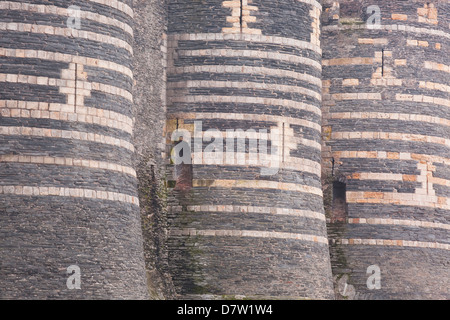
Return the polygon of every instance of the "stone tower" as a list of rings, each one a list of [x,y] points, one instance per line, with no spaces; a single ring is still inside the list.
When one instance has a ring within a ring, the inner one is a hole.
[[[367,1],[325,1],[323,11],[322,43],[323,53],[323,175],[327,213],[330,220],[328,234],[330,239],[333,274],[338,278],[345,276],[353,291],[342,295],[352,298],[385,299],[448,299],[450,283],[449,253],[450,245],[448,234],[450,227],[450,84],[449,80],[450,8],[448,1],[388,1],[373,0]],[[380,272],[379,283],[374,279],[367,281],[376,272]]]
[[[132,69],[133,13],[130,0],[82,0],[73,2],[73,6],[67,1],[0,1],[0,213],[1,239],[0,298],[62,299],[67,298],[114,299],[119,298],[134,299],[147,297],[136,174],[132,164],[134,147],[131,142],[133,123],[131,90],[133,82]],[[77,285],[76,279],[68,286],[66,282],[69,276],[79,274],[81,281],[81,290],[68,288]]]
[[[449,299],[450,159],[450,65],[449,50],[450,4],[445,0],[212,0],[0,0],[0,299],[132,299],[159,298],[209,299],[248,298],[301,299]]]
[[[320,176],[321,124],[321,52],[319,19],[322,5],[314,0],[284,0],[280,1],[238,0],[229,1],[217,0],[199,1],[169,0],[168,18],[167,123],[166,129],[169,148],[179,141],[170,137],[175,129],[189,133],[192,152],[192,164],[180,164],[169,176],[170,181],[169,262],[178,296],[185,298],[221,298],[231,296],[285,298],[332,298],[331,272]],[[271,162],[264,162],[265,146],[270,150]]]

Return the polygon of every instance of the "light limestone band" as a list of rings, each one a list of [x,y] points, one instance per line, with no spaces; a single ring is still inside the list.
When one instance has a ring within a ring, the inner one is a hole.
[[[394,140],[411,141],[432,143],[444,145],[450,147],[450,139],[446,139],[441,137],[435,136],[430,136],[417,134],[385,132],[333,132],[331,135],[332,139],[371,139]]]
[[[33,58],[45,60],[79,64],[92,67],[96,67],[106,69],[124,74],[125,75],[132,79],[133,75],[132,71],[129,68],[111,61],[74,55],[42,50],[24,49],[18,49],[0,48],[0,56],[12,57],[19,58]]]
[[[168,47],[176,47],[176,42],[181,40],[200,41],[229,40],[242,41],[271,44],[278,45],[287,45],[295,47],[301,49],[305,49],[314,51],[319,54],[322,54],[322,50],[318,45],[305,41],[282,37],[276,36],[270,36],[250,34],[236,34],[232,33],[228,34],[218,33],[199,33],[195,34],[172,34],[168,35]]]
[[[79,140],[111,145],[129,150],[129,151],[134,152],[134,148],[133,144],[128,141],[121,139],[116,138],[109,136],[102,135],[89,132],[85,132],[70,130],[51,129],[43,128],[32,127],[28,127],[0,126],[0,135],[18,135],[23,136],[46,137],[68,139]]]
[[[0,100],[0,113],[2,117],[23,118],[48,119],[66,121],[71,121],[95,124],[120,130],[132,134],[133,130],[133,119],[119,113],[112,111],[90,107],[80,106],[76,106],[76,113],[74,105],[28,101],[14,100]]]
[[[381,93],[372,93],[368,92],[370,93],[336,93],[331,95],[332,99],[337,100],[335,101],[354,100],[382,100]]]
[[[269,154],[267,159],[256,159],[254,164],[249,163],[252,161],[251,154],[247,153],[242,153],[236,152],[232,154],[232,161],[224,151],[222,160],[215,157],[216,163],[212,163],[203,157],[203,153],[192,152],[193,162],[194,165],[217,165],[219,164],[225,166],[243,166],[254,165],[269,168],[275,168],[291,170],[298,172],[305,172],[321,176],[321,167],[319,162],[303,158],[288,156],[282,162],[281,155],[279,161],[273,160],[277,164],[275,165],[266,164],[265,161],[272,161]]]
[[[384,30],[395,31],[400,31],[409,32],[428,35],[432,35],[450,39],[450,33],[445,32],[441,30],[432,29],[428,28],[423,28],[411,26],[396,24],[384,25],[380,25],[380,29]],[[340,31],[354,29],[367,29],[366,25],[360,25],[355,24],[351,25],[339,25],[322,26],[322,32],[329,31]]]
[[[285,77],[303,81],[317,85],[320,89],[322,86],[322,81],[318,78],[304,73],[294,72],[296,71],[278,69],[263,67],[243,66],[221,65],[194,65],[196,66],[174,67],[168,68],[168,72],[173,74],[194,73],[200,73],[204,72],[211,73],[236,73],[255,74],[278,77]]]
[[[363,191],[346,191],[346,199],[348,203],[359,203],[382,204],[389,204],[410,206],[417,207],[425,207],[442,209],[446,210],[450,210],[450,197],[443,197],[431,195],[414,193],[379,192]]]
[[[124,166],[113,163],[101,161],[94,160],[80,159],[65,157],[36,156],[35,156],[5,154],[7,155],[0,155],[0,163],[16,163],[39,164],[69,166],[88,168],[95,169],[100,169],[113,171],[126,174],[131,176],[136,177],[136,171],[132,167]]]
[[[203,119],[212,119],[235,120],[247,120],[269,122],[281,122],[286,123],[290,125],[297,125],[302,126],[321,131],[321,125],[315,122],[314,122],[300,118],[289,117],[279,116],[267,114],[257,114],[235,113],[228,113],[196,112],[177,112],[175,113],[168,114],[168,119],[175,119],[177,118],[186,120],[187,119],[199,120],[200,121]]]
[[[420,102],[434,104],[441,105],[450,108],[450,99],[446,99],[442,98],[423,95],[403,94],[399,94],[398,92],[395,97],[397,101],[403,101]]]
[[[138,197],[132,196],[126,194],[114,192],[89,189],[77,188],[46,187],[26,186],[0,186],[0,194],[11,195],[36,196],[55,196],[79,198],[105,200],[128,203],[139,206],[139,202]]]
[[[386,119],[402,121],[423,122],[442,125],[450,126],[450,119],[441,118],[427,115],[416,114],[396,113],[374,112],[330,112],[328,116],[332,119]]]
[[[75,76],[66,75],[63,71],[62,79],[39,76],[24,75],[18,74],[10,74],[0,73],[0,82],[14,83],[33,84],[45,86],[56,86],[60,87],[60,92],[67,94],[75,94],[76,90],[78,95],[88,96],[91,90],[99,91],[105,93],[122,97],[132,102],[132,94],[128,91],[118,87],[101,83],[85,81],[79,79],[75,82]]]
[[[375,239],[359,239],[355,238],[353,239],[345,239],[337,240],[336,243],[344,245],[356,245],[389,246],[409,247],[424,248],[450,250],[450,244],[435,242],[410,241],[408,240],[397,240]]]
[[[231,103],[254,104],[261,104],[271,106],[277,106],[288,107],[300,110],[302,110],[314,113],[321,115],[321,109],[313,105],[302,102],[285,99],[267,98],[257,97],[235,96],[202,95],[191,96],[181,95],[177,95],[179,96],[170,97],[168,103],[169,104],[167,108],[170,113],[170,102],[195,103],[209,103],[207,102],[216,103]]]
[[[167,84],[169,95],[173,92],[175,93],[177,89],[200,88],[230,88],[241,89],[264,90],[277,91],[289,93],[296,93],[306,95],[316,99],[316,100],[321,101],[322,97],[320,93],[312,90],[297,86],[274,84],[251,82],[218,81],[208,81],[200,80],[202,81],[192,80],[194,81],[188,80],[190,81],[168,82]]]
[[[209,49],[191,50],[177,49],[176,51],[178,56],[196,56],[219,57],[242,58],[240,57],[263,59],[270,59],[282,61],[291,63],[308,65],[315,68],[319,71],[323,70],[322,69],[322,65],[315,60],[308,58],[302,57],[297,55],[274,52],[259,50],[249,50],[221,49]]]
[[[341,158],[362,158],[383,159],[387,159],[414,160],[432,162],[442,163],[446,165],[450,165],[450,158],[447,158],[438,156],[423,154],[403,152],[397,152],[375,151],[364,151],[333,151],[333,156],[338,159]]]
[[[450,66],[440,63],[432,61],[424,61],[424,68],[437,71],[443,71],[449,73],[450,71]]]
[[[55,35],[60,36],[69,37],[73,37],[81,39],[89,40],[106,44],[112,45],[116,47],[125,49],[132,54],[133,50],[132,46],[128,42],[114,37],[87,31],[78,30],[73,28],[69,28],[55,27],[46,25],[26,24],[27,23],[0,22],[0,31],[8,31],[25,32],[39,34]]]
[[[239,230],[207,230],[185,229],[172,229],[169,233],[173,236],[220,236],[243,237],[261,238],[282,239],[288,239],[304,241],[317,243],[321,244],[328,245],[328,239],[324,237],[320,236],[282,232],[268,231]]]
[[[213,180],[207,180],[193,179],[192,182],[193,187],[211,187],[234,188],[240,188],[263,189],[273,189],[287,191],[292,191],[312,194],[322,196],[322,189],[305,185],[265,180],[219,180],[221,179]]]
[[[268,207],[245,206],[239,205],[195,205],[191,206],[187,206],[186,210],[190,211],[199,212],[219,212],[230,213],[234,212],[247,213],[255,213],[277,215],[289,216],[298,217],[302,217],[321,220],[325,222],[325,216],[323,213],[306,210],[292,209],[288,208]],[[180,206],[169,206],[169,210],[173,212],[182,212],[183,208]]]
[[[384,225],[405,226],[409,226],[425,228],[436,228],[441,229],[450,230],[450,224],[417,220],[398,219],[386,218],[374,218],[376,217],[370,218],[348,218],[348,224],[355,224],[378,225]]]

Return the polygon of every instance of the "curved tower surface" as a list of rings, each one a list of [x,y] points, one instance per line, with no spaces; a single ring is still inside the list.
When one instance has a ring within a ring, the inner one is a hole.
[[[41,299],[86,298],[90,299],[143,298],[147,297],[143,257],[136,174],[132,167],[133,146],[130,142],[133,124],[131,87],[132,81],[131,63],[133,34],[131,0],[79,0],[73,7],[66,1],[0,1],[0,210],[1,240],[0,297]]]
[[[322,6],[315,0],[264,1],[260,0],[198,1],[175,0],[169,2],[167,104],[167,134],[169,146],[179,139],[170,139],[173,131],[177,129],[190,134],[183,137],[183,143],[191,142],[192,164],[179,164],[171,183],[170,200],[169,263],[177,293],[183,298],[223,298],[229,296],[287,298],[333,298],[327,236],[320,179],[321,59],[319,20]]]
[[[346,293],[337,286],[340,296],[365,299],[450,299],[450,241],[448,234],[450,227],[450,93],[449,57],[450,33],[449,29],[450,5],[447,1],[372,1],[325,1],[322,33],[323,39],[323,167],[328,201],[326,209],[330,219],[328,236],[332,242],[331,251],[333,273],[338,280],[345,275],[346,287],[353,286]]]

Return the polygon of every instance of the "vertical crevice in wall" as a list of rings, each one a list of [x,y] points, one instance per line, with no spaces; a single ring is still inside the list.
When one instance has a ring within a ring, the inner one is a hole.
[[[77,94],[78,78],[78,63],[75,63],[75,83],[74,106],[74,112],[77,113]]]
[[[144,245],[145,263],[147,278],[147,287],[151,299],[173,299],[175,295],[168,267],[167,234],[168,227],[167,191],[168,190],[165,163],[166,155],[164,130],[166,121],[166,87],[167,69],[171,67],[168,63],[167,14],[168,2],[164,0],[134,0],[134,43],[133,47],[134,57],[133,69],[134,83],[133,89],[134,107],[134,144],[136,151],[136,170],[139,183],[139,194]]]
[[[240,0],[240,31],[242,34],[243,24],[243,1],[245,0]]]

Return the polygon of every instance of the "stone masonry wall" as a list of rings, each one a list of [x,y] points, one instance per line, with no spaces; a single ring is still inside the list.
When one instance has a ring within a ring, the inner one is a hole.
[[[144,249],[148,287],[151,299],[170,299],[174,296],[167,264],[167,212],[165,182],[165,149],[164,128],[166,120],[166,75],[167,53],[167,2],[159,0],[134,0],[134,58],[133,71],[135,83],[133,93],[135,109],[134,143],[136,150],[136,167],[139,184],[139,195],[141,210],[142,227],[144,239]]]
[[[190,131],[193,163],[169,169],[169,265],[178,297],[187,298],[258,297],[285,298],[332,298],[331,272],[320,181],[321,59],[319,20],[321,5],[314,0],[254,1],[195,1],[175,0],[169,2],[168,47],[168,91],[166,137],[169,151],[175,144],[170,139],[172,131],[179,129]],[[266,166],[259,158],[251,163],[251,156],[263,151],[250,145],[257,140],[274,147],[280,162],[278,172],[271,175],[263,175],[260,170]],[[215,137],[225,137],[226,129],[243,129],[242,133],[233,136],[234,145],[218,145],[216,151],[225,153],[214,161],[201,151],[211,150],[205,132],[210,129],[216,129]],[[246,140],[245,150],[240,150],[236,145],[238,136]],[[264,136],[258,129],[279,133],[275,138]],[[228,159],[225,151],[233,153]],[[243,133],[252,129],[256,132]]]
[[[450,295],[450,244],[448,233],[450,226],[450,139],[449,27],[450,7],[448,1],[327,1],[324,5],[322,36],[323,52],[323,179],[327,201],[328,235],[332,243],[330,248],[334,277],[346,276],[353,287],[352,294],[337,293],[339,298],[369,297],[373,299],[448,299]],[[331,194],[331,181],[338,181],[345,184],[346,212],[335,206]],[[368,278],[367,267],[377,265],[381,271],[381,288],[370,290],[366,284]],[[380,29],[367,29],[366,22],[372,13],[366,13],[369,5],[379,6],[381,14]]]
[[[141,299],[147,297],[136,175],[133,162],[134,147],[131,142],[133,130],[132,95],[131,90],[133,83],[132,67],[133,11],[129,0],[120,1],[90,0],[21,1],[0,1],[0,210],[1,240],[0,297],[4,299]],[[77,265],[81,272],[81,288],[69,290],[66,285],[67,267]],[[70,28],[66,22],[72,13],[67,8],[72,4],[79,6],[80,29]]]

